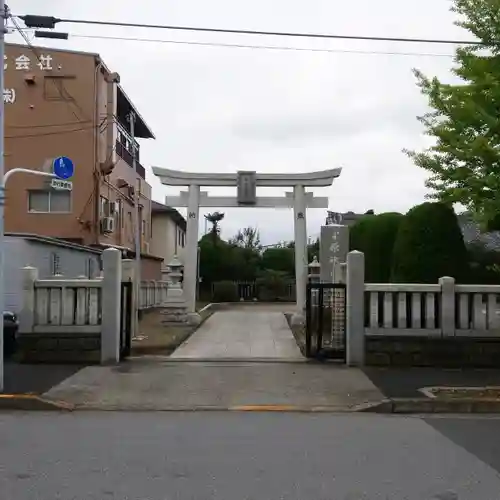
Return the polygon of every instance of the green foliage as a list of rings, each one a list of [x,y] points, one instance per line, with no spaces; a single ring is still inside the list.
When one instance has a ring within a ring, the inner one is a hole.
[[[392,282],[423,283],[436,283],[441,276],[450,276],[461,282],[467,279],[468,257],[462,234],[455,214],[452,208],[445,204],[426,202],[411,209],[403,219],[399,227],[393,251]]]
[[[487,249],[483,243],[477,242],[468,245],[467,249],[470,266],[470,275],[468,281],[474,284],[500,284],[500,252]]]
[[[377,215],[367,215],[358,220],[350,229],[350,249],[364,252],[365,256],[365,281],[371,283],[384,283],[390,281],[392,262],[392,255],[395,241],[399,226],[404,216],[398,213],[388,213],[390,212]]]
[[[237,284],[231,281],[220,281],[213,284],[213,289],[212,300],[215,302],[235,302],[239,301],[238,288]]]
[[[280,247],[282,248],[268,248],[262,254],[260,266],[263,269],[279,271],[284,273],[291,278],[295,275],[294,256],[294,249],[292,248]]]
[[[470,32],[483,43],[482,47],[470,46],[457,49],[454,73],[461,81],[456,84],[443,83],[436,78],[428,78],[416,69],[415,74],[422,92],[428,99],[432,111],[419,118],[425,127],[426,134],[435,138],[435,144],[423,152],[406,151],[416,164],[430,173],[427,184],[433,191],[432,198],[448,203],[460,203],[472,212],[480,223],[489,230],[500,229],[500,147],[500,39],[500,4],[498,0],[455,0],[453,10],[462,18],[457,24]]]
[[[257,281],[259,300],[264,301],[277,301],[285,299],[287,295],[287,285],[289,281],[285,272],[270,269],[266,269],[259,274]]]
[[[228,241],[229,244],[240,247],[257,251],[260,251],[261,247],[260,236],[258,231],[256,228],[249,227],[239,230],[235,236]]]

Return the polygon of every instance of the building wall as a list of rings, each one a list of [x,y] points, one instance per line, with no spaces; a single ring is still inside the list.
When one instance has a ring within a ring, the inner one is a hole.
[[[160,259],[150,258],[143,256],[141,260],[141,275],[140,277],[141,281],[147,280],[151,280],[162,281],[162,262]]]
[[[46,234],[55,237],[88,239],[89,232],[85,224],[92,221],[92,209],[89,199],[91,193],[94,161],[94,100],[93,96],[95,57],[91,55],[77,54],[49,49],[40,50],[39,54],[47,64],[46,69],[38,68],[36,56],[28,47],[7,44],[6,49],[5,92],[5,130],[6,170],[16,167],[41,169],[45,160],[63,155],[71,158],[75,164],[74,189],[71,195],[71,213],[28,213],[28,189],[47,189],[47,179],[25,174],[18,174],[10,179],[6,192],[6,231]],[[26,79],[32,78],[32,84]]]
[[[99,235],[99,242],[106,244],[115,244],[135,250],[135,231],[136,223],[135,196],[130,196],[127,188],[120,187],[124,182],[128,185],[133,186],[140,194],[140,203],[143,207],[141,211],[141,251],[148,253],[151,229],[150,225],[151,213],[151,186],[117,153],[116,143],[120,135],[125,135],[130,139],[130,129],[124,124],[118,122],[115,111],[117,107],[117,84],[112,82],[104,74],[100,74],[97,81],[98,95],[98,112],[101,121],[107,120],[109,126],[100,132],[99,143],[99,162],[106,162],[112,160],[114,167],[101,179],[99,187],[101,197],[114,203],[121,202],[121,209],[115,214],[115,232]],[[100,211],[100,218],[108,215]]]
[[[181,229],[169,215],[164,213],[153,213],[152,218],[152,228],[151,253],[163,258],[163,268],[166,268],[175,255],[184,263],[185,243],[185,231]]]
[[[5,236],[5,281],[6,285],[5,302],[5,309],[17,312],[22,308],[23,287],[22,278],[22,267],[31,266],[37,268],[41,279],[52,277],[55,272],[69,278],[81,276],[96,277],[100,274],[100,255],[94,252],[29,240],[21,237],[11,236]]]
[[[31,49],[20,45],[8,44],[6,48],[6,96],[11,102],[6,102],[6,170],[16,167],[40,169],[46,160],[59,156],[69,156],[75,165],[70,211],[63,213],[33,213],[28,210],[29,190],[49,190],[50,180],[26,174],[18,174],[10,179],[6,193],[6,231],[28,233],[75,240],[86,245],[98,243],[120,245],[134,250],[135,217],[134,200],[116,186],[118,179],[125,179],[131,186],[140,186],[143,221],[142,228],[141,251],[147,253],[150,239],[151,187],[115,152],[119,126],[116,121],[117,99],[117,84],[109,79],[109,72],[95,55],[50,49],[39,49],[38,54],[47,65],[42,70],[38,65],[38,60]],[[100,221],[105,214],[100,212],[101,195],[113,202],[122,200],[122,212],[115,215],[115,230],[109,234],[101,234]],[[102,165],[115,164],[109,175],[100,175]]]

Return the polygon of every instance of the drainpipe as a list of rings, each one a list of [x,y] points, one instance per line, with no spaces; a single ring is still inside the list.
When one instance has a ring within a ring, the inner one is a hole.
[[[94,136],[93,167],[93,188],[94,192],[93,215],[93,225],[92,229],[94,241],[94,244],[99,244],[100,205],[99,201],[100,193],[100,176],[99,153],[100,127],[98,131],[99,106],[98,81],[98,74],[104,64],[100,60],[96,67],[94,77],[94,103],[93,126]]]

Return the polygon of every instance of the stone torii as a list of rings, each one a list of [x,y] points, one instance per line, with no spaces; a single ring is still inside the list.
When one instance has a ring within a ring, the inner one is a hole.
[[[295,264],[296,284],[297,315],[301,318],[305,309],[307,273],[307,241],[306,208],[328,208],[328,197],[315,197],[312,192],[306,192],[305,187],[329,187],[341,173],[342,168],[306,173],[263,173],[251,171],[241,171],[234,173],[196,173],[153,167],[153,172],[165,186],[188,186],[188,191],[183,191],[177,196],[167,196],[165,202],[167,206],[187,208],[187,223],[184,280],[184,292],[188,312],[195,313],[197,274],[197,261],[199,225],[199,207],[245,207],[268,208],[293,208],[294,212]],[[261,197],[256,195],[256,186],[267,187],[292,187],[293,191],[277,197]],[[237,188],[237,196],[209,196],[208,193],[200,190],[201,186],[210,187],[222,187],[233,186]]]

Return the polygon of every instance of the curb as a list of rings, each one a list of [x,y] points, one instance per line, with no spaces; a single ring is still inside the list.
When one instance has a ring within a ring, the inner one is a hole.
[[[68,403],[60,401],[51,401],[36,395],[30,394],[0,394],[0,410],[44,411],[74,411],[74,406]]]
[[[469,413],[489,413],[491,414],[500,413],[500,400],[494,399],[456,398],[451,399],[429,398],[394,398],[384,400],[357,411],[385,414],[408,414],[441,413],[447,414],[455,413],[460,414]]]

